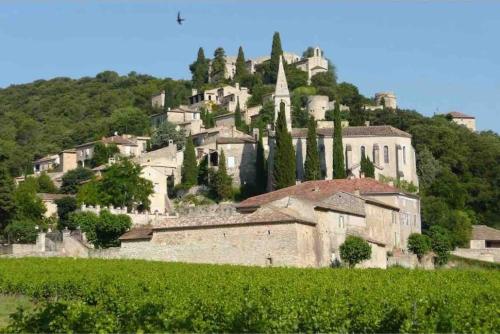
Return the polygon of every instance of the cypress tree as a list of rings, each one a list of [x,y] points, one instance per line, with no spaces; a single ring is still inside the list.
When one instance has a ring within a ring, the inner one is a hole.
[[[228,175],[227,171],[225,155],[222,149],[219,159],[219,164],[217,172],[215,173],[214,182],[214,189],[217,199],[220,201],[231,198],[232,194],[232,178]]]
[[[258,194],[264,193],[266,191],[267,181],[267,172],[266,165],[264,148],[263,143],[263,131],[262,127],[259,127],[259,138],[257,146],[256,159],[256,177],[255,184]]]
[[[197,59],[194,63],[190,65],[190,70],[192,74],[192,81],[194,87],[200,89],[204,84],[208,82],[208,61],[205,57],[203,48],[199,47]]]
[[[318,148],[317,143],[316,122],[313,116],[310,116],[308,123],[308,132],[307,136],[306,157],[304,167],[304,174],[305,180],[317,180],[321,179],[321,174],[319,156]]]
[[[269,83],[275,84],[274,83],[276,82],[279,65],[279,60],[283,53],[279,32],[275,32],[273,36],[271,55],[269,69]]]
[[[364,155],[361,157],[360,168],[361,172],[363,173],[365,177],[368,177],[375,178],[375,169],[373,164],[369,158]]]
[[[13,180],[6,168],[0,165],[0,230],[3,229],[13,216],[15,212],[15,204],[14,197],[15,185]]]
[[[338,104],[339,99],[337,98],[335,103],[334,112],[334,122],[333,145],[333,179],[342,179],[346,178],[346,171],[344,163],[344,157],[342,137],[342,129],[339,102]]]
[[[209,183],[209,172],[208,159],[208,155],[204,156],[199,165],[198,170],[198,185],[208,185]]]
[[[196,158],[195,149],[191,136],[187,139],[186,148],[185,146],[184,156],[181,173],[182,173],[182,184],[188,187],[190,187],[197,184],[197,179],[198,175],[197,164]]]
[[[235,125],[238,130],[242,130],[242,118],[240,106],[239,102],[238,100],[236,107],[234,116],[235,120]]]
[[[225,65],[226,65],[225,52],[223,48],[219,46],[214,52],[214,58],[212,62],[212,67],[211,71],[212,81],[215,83],[220,83],[224,81],[225,79],[225,74],[226,70]]]
[[[280,103],[280,109],[276,123],[275,130],[275,143],[276,147],[273,164],[273,185],[275,189],[279,189],[294,185],[296,180],[296,161],[295,152],[293,147],[291,134],[288,132],[286,120],[284,103]]]
[[[246,65],[244,53],[242,48],[240,45],[238,52],[238,54],[236,62],[236,68],[234,77],[234,81],[237,82],[241,83],[241,79],[246,75],[248,74],[247,68]]]

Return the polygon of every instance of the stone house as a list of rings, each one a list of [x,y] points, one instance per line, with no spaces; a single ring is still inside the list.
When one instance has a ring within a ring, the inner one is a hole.
[[[57,217],[57,206],[56,201],[63,198],[68,197],[74,197],[74,195],[64,194],[57,194],[41,193],[37,193],[37,195],[42,201],[46,209],[46,212],[44,213],[44,217],[48,218],[53,217]]]
[[[224,86],[204,91],[205,92],[200,93],[195,89],[193,89],[191,98],[189,96],[189,108],[197,110],[204,108],[211,111],[214,105],[217,105],[225,109],[229,112],[234,112],[239,101],[241,111],[247,110],[247,103],[251,96],[247,87],[241,87],[237,82],[234,87],[229,85]]]
[[[158,94],[152,96],[151,99],[151,104],[153,108],[159,109],[163,109],[165,105],[165,89]]]
[[[308,76],[308,84],[312,83],[311,82],[311,78],[316,74],[326,72],[328,71],[328,63],[327,59],[323,55],[323,51],[319,47],[315,47],[313,51],[313,55],[310,57],[304,58],[294,63],[298,69],[307,72]]]
[[[329,101],[329,96],[317,95],[308,96],[306,108],[309,114],[315,118],[315,120],[325,120],[325,115],[328,110],[333,110],[335,106],[335,101]],[[339,107],[340,111],[349,111],[349,107],[341,104]]]
[[[500,263],[500,230],[484,225],[473,225],[472,228],[471,238],[469,248],[457,248],[452,253],[457,256],[489,262],[495,262]]]
[[[452,121],[459,125],[462,125],[472,131],[476,131],[476,124],[475,117],[473,116],[467,115],[463,113],[455,111],[447,113],[449,114],[446,115],[451,118]]]
[[[325,267],[339,261],[339,248],[349,234],[363,237],[372,247],[372,258],[359,266],[385,268],[387,264],[387,252],[396,249],[405,250],[406,240],[401,237],[413,232],[420,233],[420,218],[412,225],[402,224],[399,219],[400,207],[372,198],[371,194],[384,194],[387,198],[408,196],[418,201],[418,197],[401,193],[398,189],[371,179],[350,180],[312,181],[247,199],[237,206],[237,212],[227,210],[185,215],[165,219],[160,224],[132,229],[121,237],[122,245],[116,257],[201,263],[238,264],[264,266]],[[394,234],[400,238],[394,239]]]

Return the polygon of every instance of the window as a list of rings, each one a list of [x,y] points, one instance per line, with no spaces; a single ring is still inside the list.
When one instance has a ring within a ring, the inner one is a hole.
[[[362,158],[365,157],[365,146],[361,146],[361,156]]]
[[[233,157],[228,157],[227,160],[227,164],[228,168],[234,168],[235,164],[235,158]]]
[[[403,163],[406,164],[406,148],[407,147],[403,146]]]
[[[388,146],[384,146],[384,163],[387,163],[385,164],[389,163],[389,150]]]

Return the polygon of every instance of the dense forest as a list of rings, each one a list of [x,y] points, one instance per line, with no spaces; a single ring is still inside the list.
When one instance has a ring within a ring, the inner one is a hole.
[[[361,125],[368,120],[374,125],[389,124],[412,134],[417,154],[417,167],[420,178],[419,193],[422,197],[423,222],[425,227],[436,224],[456,231],[456,244],[462,244],[468,237],[467,232],[471,224],[484,224],[500,228],[500,137],[496,133],[489,131],[474,133],[452,122],[443,115],[426,117],[412,110],[390,110],[366,111],[361,107],[371,101],[360,93],[355,85],[348,83],[336,83],[335,68],[331,65],[331,72],[313,77],[311,85],[307,85],[306,78],[290,65],[285,68],[292,93],[293,123],[297,127],[306,127],[308,117],[304,107],[307,95],[322,94],[338,99],[341,103],[349,106],[351,111],[342,115],[352,125]],[[193,81],[162,79],[133,72],[123,77],[112,71],[99,72],[94,78],[88,77],[79,79],[57,78],[50,80],[39,80],[29,84],[15,85],[0,90],[0,162],[14,176],[29,172],[33,159],[112,133],[127,126],[129,119],[142,119],[155,112],[150,105],[150,96],[162,90],[166,91],[166,108],[186,103],[192,87],[203,88],[210,87],[203,71],[208,61],[200,48],[197,60],[190,67],[193,74]],[[257,104],[256,97],[272,90],[272,63],[264,65],[256,74],[241,73],[236,80],[249,87],[254,96],[250,103]],[[263,121],[269,111],[265,105],[261,112]],[[214,55],[221,59],[224,51],[219,48]],[[126,130],[141,132],[147,124],[140,128]],[[240,48],[239,56],[244,61],[243,52]],[[223,79],[218,84],[227,83]],[[326,117],[333,117],[331,112]]]

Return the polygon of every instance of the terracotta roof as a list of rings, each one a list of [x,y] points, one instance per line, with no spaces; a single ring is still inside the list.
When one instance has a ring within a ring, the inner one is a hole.
[[[248,137],[220,137],[216,139],[217,144],[243,144],[247,143],[254,144],[256,143],[256,140],[254,138]]]
[[[449,112],[447,115],[451,116],[453,118],[462,118],[471,119],[475,119],[475,117],[473,116],[468,115],[461,112],[453,111],[454,112]]]
[[[133,146],[137,146],[137,143],[136,143],[128,138],[118,135],[117,135],[109,137],[105,138],[104,137],[101,141],[106,144],[115,143],[115,144]]]
[[[36,193],[38,194],[36,195],[44,201],[52,201],[67,197],[75,197],[75,195],[67,194],[60,194],[42,193]]]
[[[352,126],[346,127],[342,129],[343,137],[358,137],[369,136],[392,137],[404,137],[411,138],[411,135],[408,133],[391,126],[385,125],[380,126]],[[303,138],[307,137],[307,128],[292,128],[292,137],[299,137]],[[318,135],[322,136],[329,137],[333,136],[333,128],[318,128],[317,131]]]
[[[58,155],[56,154],[52,154],[54,155],[48,155],[43,157],[39,159],[34,161],[34,163],[39,163],[47,161],[49,161],[57,159]]]
[[[150,227],[144,226],[140,226],[142,227],[135,227],[131,229],[125,233],[121,236],[120,236],[119,240],[150,240],[152,236],[154,230]]]
[[[249,198],[241,202],[238,206],[239,209],[246,208],[257,207],[283,198],[289,196],[294,196],[315,201],[321,201],[339,192],[355,193],[358,189],[361,195],[373,193],[402,193],[399,189],[371,178],[357,178],[355,179],[341,179],[329,180],[309,181],[293,186]]]
[[[493,240],[497,241],[500,240],[500,230],[486,226],[487,225],[473,225],[472,228],[472,233],[471,240]]]

